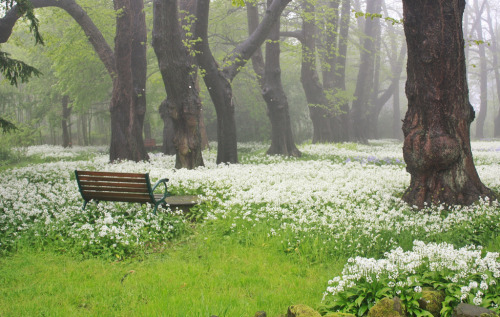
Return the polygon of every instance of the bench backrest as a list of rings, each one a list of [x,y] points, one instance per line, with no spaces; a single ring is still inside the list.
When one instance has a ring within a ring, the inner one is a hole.
[[[80,191],[84,200],[89,201],[92,199],[99,201],[139,202],[142,203],[154,202],[152,195],[151,187],[148,173],[143,174],[135,173],[95,172],[97,171],[75,171],[76,178],[79,186]]]

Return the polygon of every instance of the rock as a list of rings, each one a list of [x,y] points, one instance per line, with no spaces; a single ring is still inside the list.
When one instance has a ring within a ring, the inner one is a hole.
[[[289,307],[288,306],[288,311],[286,317],[321,317],[321,315],[316,311],[312,308],[306,305],[300,304],[298,305],[293,305]]]
[[[323,316],[324,317],[356,317],[355,315],[348,313],[332,312],[329,313]]]
[[[259,311],[255,313],[254,317],[267,317],[267,313],[264,311]]]
[[[369,311],[367,317],[398,317],[405,316],[405,313],[403,311],[403,307],[401,301],[398,297],[394,297],[393,299],[385,298],[376,303]]]
[[[461,303],[455,308],[453,312],[452,317],[498,317],[499,315],[492,311],[485,308],[468,304]]]
[[[418,300],[420,308],[424,309],[428,311],[435,317],[440,317],[440,312],[442,308],[442,304],[444,301],[446,296],[444,291],[439,291],[434,289],[430,287],[425,287],[422,291],[422,297]]]

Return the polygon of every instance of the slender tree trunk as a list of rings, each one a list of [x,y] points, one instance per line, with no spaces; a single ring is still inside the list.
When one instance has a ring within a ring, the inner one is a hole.
[[[469,101],[466,73],[462,27],[462,20],[465,4],[464,0],[403,0],[404,26],[408,48],[408,53],[406,93],[409,103],[403,126],[404,140],[403,152],[408,171],[411,175],[411,182],[403,197],[408,204],[423,208],[424,204],[441,203],[449,205],[461,204],[468,205],[482,197],[494,198],[495,194],[481,182],[475,168],[472,156],[470,142],[470,125],[474,118],[474,111]]]
[[[172,121],[174,133],[174,143],[176,151],[176,168],[185,168],[192,169],[203,165],[200,128],[201,104],[196,84],[196,69],[194,60],[183,43],[183,34],[179,20],[179,9],[177,0],[154,0],[154,7],[153,46],[158,59],[160,69],[167,94],[167,100],[162,103],[161,112],[166,113]],[[166,150],[168,150],[168,144],[164,144]],[[169,128],[166,123],[164,128]]]
[[[72,142],[70,136],[68,125],[70,118],[72,107],[68,107],[69,100],[69,96],[65,94],[62,98],[62,121],[61,119],[62,127],[62,146],[65,148],[70,147],[72,146]]]
[[[279,33],[280,25],[279,20],[272,28],[269,34],[269,40],[266,44],[266,58],[264,63],[261,50],[259,48],[252,56],[252,63],[255,71],[258,76],[262,94],[267,106],[268,115],[271,125],[271,145],[266,154],[275,155],[282,155],[299,157],[301,154],[294,142],[292,132],[287,98],[284,92],[281,79]],[[247,3],[248,28],[250,36],[254,32],[258,25],[258,12],[256,4]]]
[[[89,131],[87,123],[88,122],[87,115],[85,114],[81,114],[80,118],[81,124],[81,129],[82,141],[83,145],[88,146],[90,143],[89,144],[88,129]]]

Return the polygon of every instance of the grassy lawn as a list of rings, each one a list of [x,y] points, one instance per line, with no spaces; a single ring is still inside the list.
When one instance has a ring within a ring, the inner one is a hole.
[[[256,311],[265,310],[270,317],[285,313],[288,306],[295,303],[305,303],[311,306],[318,305],[330,276],[339,274],[345,261],[341,260],[326,264],[310,264],[300,258],[276,252],[265,245],[255,246],[246,246],[228,241],[207,242],[203,239],[194,239],[176,246],[172,245],[162,252],[124,261],[109,261],[98,259],[79,260],[72,256],[57,254],[53,252],[22,252],[0,259],[0,316],[69,316],[73,315],[106,316],[252,316]]]

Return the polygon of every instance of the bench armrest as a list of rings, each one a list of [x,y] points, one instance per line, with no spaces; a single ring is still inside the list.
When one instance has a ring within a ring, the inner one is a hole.
[[[153,194],[156,188],[162,184],[164,184],[165,188],[162,198],[156,201],[159,202],[164,201],[165,198],[172,195],[168,192],[167,187],[167,181],[168,183],[169,179],[165,178],[163,179],[158,180],[152,188],[152,194]]]

